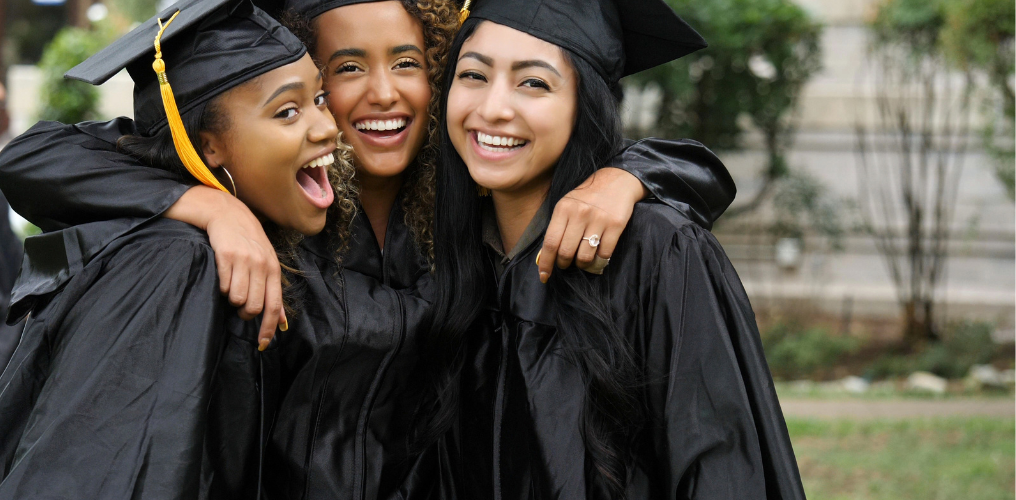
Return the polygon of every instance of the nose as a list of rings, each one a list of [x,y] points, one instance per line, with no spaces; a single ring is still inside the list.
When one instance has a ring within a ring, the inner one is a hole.
[[[312,122],[309,128],[307,137],[309,142],[314,143],[320,143],[326,141],[330,141],[335,142],[339,132],[335,120],[328,108],[322,109],[314,107],[310,111]]]
[[[507,121],[511,121],[515,116],[515,112],[512,101],[512,90],[506,81],[495,82],[488,87],[488,91],[479,105],[477,109],[477,114],[482,118],[489,123],[494,123]]]
[[[371,72],[368,83],[369,87],[367,97],[368,103],[379,106],[383,109],[389,108],[399,100],[399,94],[395,86],[389,71],[384,68]]]

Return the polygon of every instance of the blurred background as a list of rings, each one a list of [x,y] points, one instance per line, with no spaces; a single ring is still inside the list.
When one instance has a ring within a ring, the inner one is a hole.
[[[667,0],[710,44],[709,48],[677,62],[631,77],[625,83],[624,117],[627,135],[697,139],[718,152],[738,185],[738,199],[713,229],[740,275],[752,301],[810,499],[1014,499],[1016,477],[1014,407],[1014,339],[1016,332],[1016,211],[1014,207],[1014,0]],[[71,122],[132,115],[131,80],[123,73],[99,88],[62,80],[62,73],[171,2],[156,0],[0,0],[1,144],[43,118]],[[8,230],[0,219],[0,297],[8,291],[20,262],[18,239],[38,231],[12,212]],[[17,336],[0,332],[0,351],[15,341]]]

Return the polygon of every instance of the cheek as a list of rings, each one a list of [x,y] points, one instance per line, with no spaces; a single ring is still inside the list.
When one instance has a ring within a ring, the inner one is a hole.
[[[340,127],[349,128],[349,117],[356,105],[362,92],[359,91],[356,84],[347,82],[339,82],[335,79],[326,83],[324,90],[329,92],[328,101],[328,108],[331,113]]]

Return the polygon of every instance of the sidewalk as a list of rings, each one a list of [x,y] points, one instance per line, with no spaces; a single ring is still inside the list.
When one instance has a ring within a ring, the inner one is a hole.
[[[788,399],[780,398],[780,404],[786,417],[792,418],[845,419],[905,419],[925,417],[972,417],[977,416],[1007,418],[1016,418],[1016,401],[1009,399],[966,399],[934,400],[836,400]]]

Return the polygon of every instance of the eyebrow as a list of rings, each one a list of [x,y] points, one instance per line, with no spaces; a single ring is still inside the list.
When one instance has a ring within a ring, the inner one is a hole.
[[[487,56],[474,52],[468,52],[460,56],[459,60],[467,58],[471,58],[475,59],[488,66],[493,66],[493,59]]]
[[[365,49],[350,48],[346,48],[337,50],[331,55],[328,62],[330,62],[337,58],[347,56],[364,58],[367,55]]]
[[[282,86],[277,89],[266,101],[262,106],[266,106],[270,103],[276,98],[280,95],[286,92],[293,90],[299,90],[304,88],[305,86],[303,82],[294,82]]]
[[[524,61],[519,61],[512,64],[511,69],[512,71],[516,71],[532,67],[537,67],[544,68],[552,72],[559,77],[561,77],[561,75],[551,64],[541,60],[526,60]]]
[[[550,64],[541,60],[526,60],[513,63],[511,67],[512,72],[532,67],[539,67],[544,68],[552,72],[559,77],[561,77],[560,72]],[[494,62],[492,58],[475,52],[468,52],[460,56],[459,60],[467,58],[473,58],[488,66],[493,66]]]
[[[418,53],[422,55],[423,51],[415,45],[411,44],[407,44],[394,47],[388,52],[392,55],[395,55],[407,52],[414,52]]]

